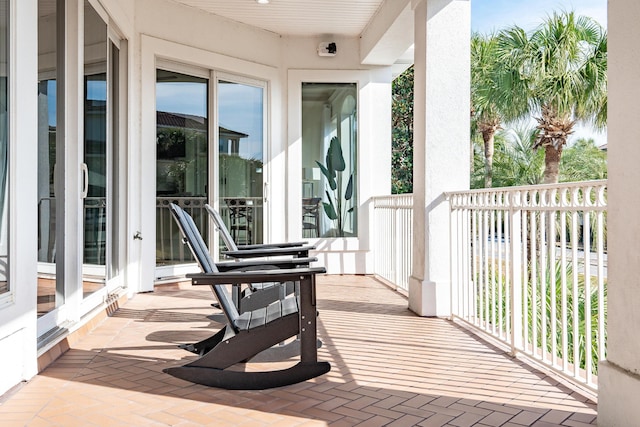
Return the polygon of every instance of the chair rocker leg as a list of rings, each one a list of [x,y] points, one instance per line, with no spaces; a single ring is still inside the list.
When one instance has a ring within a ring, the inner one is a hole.
[[[202,356],[208,352],[221,342],[224,338],[227,332],[227,328],[226,326],[213,335],[196,343],[184,344],[179,345],[179,348],[184,349],[198,355]]]
[[[234,335],[232,333],[226,334],[222,331],[213,336],[210,341],[202,345],[201,349],[207,348],[212,343],[218,340],[218,344],[201,354],[201,357],[184,366],[224,369],[236,364],[242,363],[250,359],[259,353],[271,347],[276,343],[282,342],[296,335],[299,327],[299,320],[296,313],[271,322],[268,327],[259,328],[258,333],[247,331],[241,331]]]
[[[259,353],[248,361],[256,363],[276,362],[285,360],[291,358],[300,356],[301,352],[300,343],[300,339],[298,338],[284,344],[277,344]],[[322,348],[322,341],[319,339],[316,340],[316,348]]]
[[[261,390],[289,385],[305,381],[322,375],[330,371],[330,364],[326,362],[300,362],[287,369],[263,372],[248,372],[227,370],[204,367],[187,366],[168,368],[162,371],[176,377],[190,382],[212,387],[234,390]]]

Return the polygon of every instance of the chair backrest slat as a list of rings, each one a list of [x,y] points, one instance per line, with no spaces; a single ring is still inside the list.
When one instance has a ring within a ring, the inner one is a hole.
[[[170,209],[179,228],[185,239],[185,242],[190,249],[204,273],[214,273],[219,272],[209,253],[208,249],[192,217],[176,204],[170,203]],[[213,285],[212,288],[228,321],[232,326],[239,316],[239,313],[226,286],[222,285]]]
[[[218,212],[212,207],[208,204],[205,204],[205,208],[213,220],[215,225],[219,232],[222,239],[223,240],[228,251],[237,251],[238,248],[225,224],[222,218]]]

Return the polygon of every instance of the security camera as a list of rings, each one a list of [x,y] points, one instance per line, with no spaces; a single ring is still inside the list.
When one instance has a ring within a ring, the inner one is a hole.
[[[318,55],[321,56],[335,56],[337,51],[337,46],[335,42],[323,42],[319,44],[318,49]]]

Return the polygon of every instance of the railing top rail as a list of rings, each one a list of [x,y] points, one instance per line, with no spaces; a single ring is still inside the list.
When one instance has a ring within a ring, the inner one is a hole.
[[[388,207],[399,208],[413,208],[413,193],[406,193],[404,194],[399,194],[379,196],[370,197],[374,204],[374,208],[384,208]]]
[[[477,194],[499,193],[510,192],[516,192],[555,189],[568,189],[577,188],[598,187],[607,186],[607,179],[596,180],[573,182],[569,182],[553,184],[542,184],[521,186],[505,187],[488,188],[448,192],[444,193],[447,198],[454,195]]]
[[[496,209],[500,210],[513,209],[524,209],[534,211],[569,211],[582,210],[605,211],[607,206],[606,196],[607,180],[602,180],[587,181],[555,184],[483,189],[446,193],[446,197],[450,204],[451,209]]]

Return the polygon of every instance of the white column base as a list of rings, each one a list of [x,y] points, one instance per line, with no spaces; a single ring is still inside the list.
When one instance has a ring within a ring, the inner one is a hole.
[[[441,282],[425,281],[411,276],[409,279],[409,309],[420,316],[431,317],[447,317],[451,315],[450,305],[450,292],[451,282]]]
[[[637,425],[640,418],[640,405],[638,399],[640,395],[640,376],[632,373],[623,369],[618,366],[607,361],[604,361],[599,363],[598,384],[598,426],[605,427],[621,427]]]

